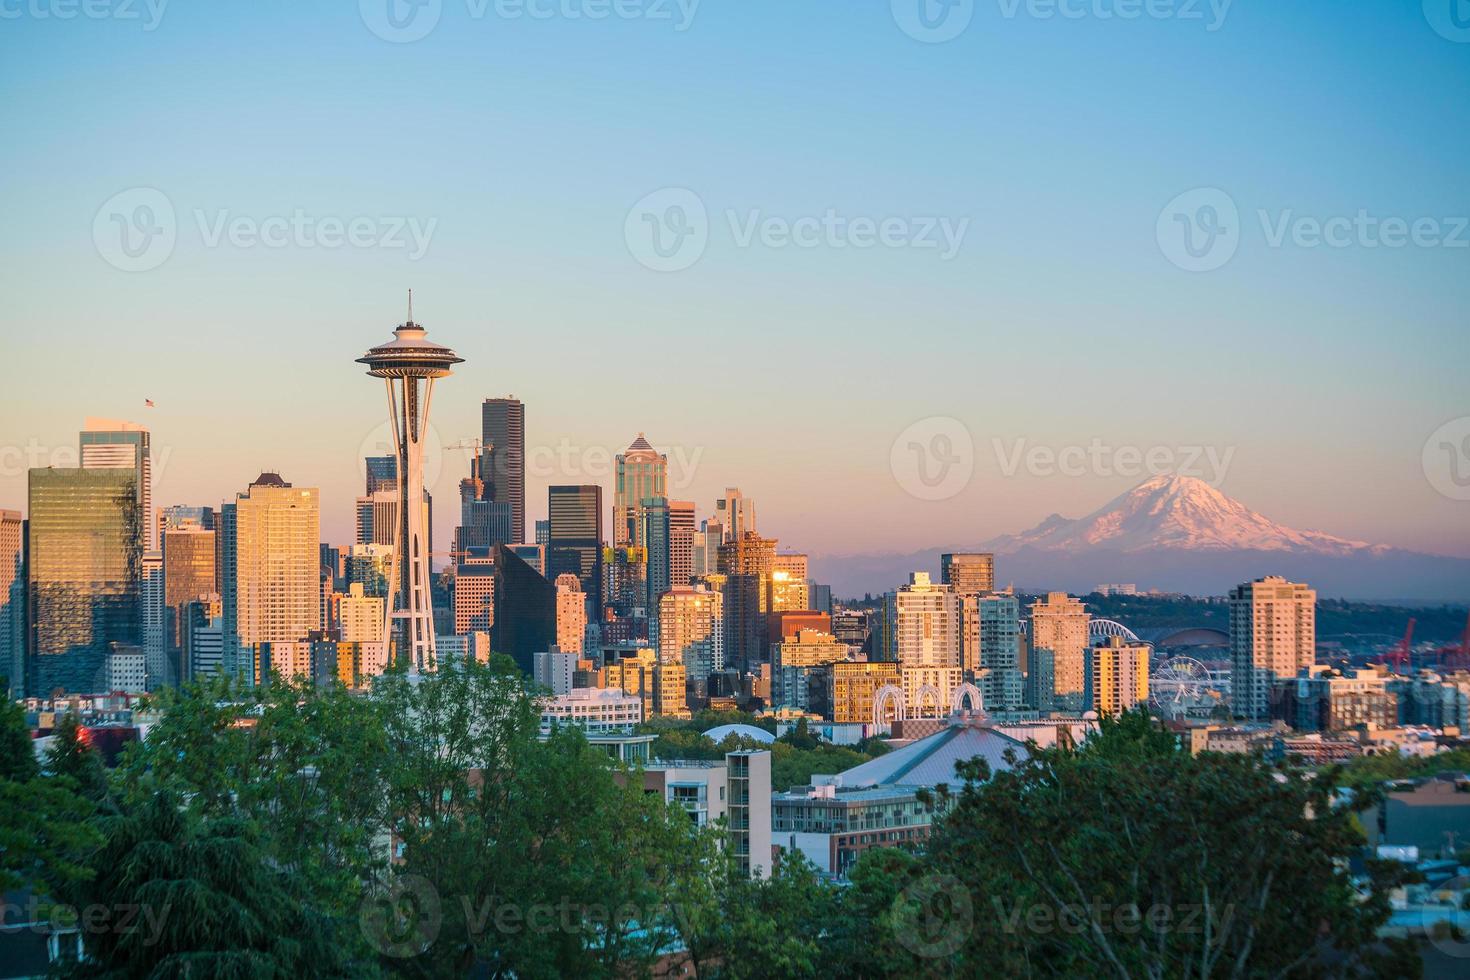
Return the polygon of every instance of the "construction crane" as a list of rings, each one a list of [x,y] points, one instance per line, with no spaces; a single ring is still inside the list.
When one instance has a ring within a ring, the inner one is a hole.
[[[1403,639],[1392,648],[1381,655],[1376,662],[1383,664],[1392,664],[1396,673],[1407,673],[1412,667],[1411,654],[1412,638],[1416,622],[1415,618],[1409,618]]]
[[[1438,667],[1443,671],[1464,670],[1470,670],[1470,615],[1467,615],[1467,622],[1459,643],[1441,648],[1437,651],[1436,656]]]

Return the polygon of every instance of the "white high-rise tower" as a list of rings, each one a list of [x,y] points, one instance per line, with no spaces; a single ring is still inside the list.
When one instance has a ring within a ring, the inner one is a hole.
[[[368,375],[385,379],[396,452],[399,501],[423,500],[423,444],[427,431],[434,380],[452,374],[452,366],[463,362],[451,349],[426,340],[426,330],[412,320],[412,296],[410,291],[408,321],[396,328],[394,340],[370,350],[356,361],[369,367]],[[389,618],[396,621],[397,659],[408,662],[410,673],[418,673],[434,661],[435,640],[430,588],[430,546],[422,506],[399,506],[394,537],[396,589]]]

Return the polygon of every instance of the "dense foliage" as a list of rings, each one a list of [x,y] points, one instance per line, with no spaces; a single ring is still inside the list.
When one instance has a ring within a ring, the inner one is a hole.
[[[69,970],[84,977],[513,976],[643,976],[673,968],[698,977],[1415,975],[1413,953],[1377,938],[1394,872],[1373,865],[1380,887],[1360,895],[1344,870],[1362,843],[1352,808],[1335,804],[1340,773],[1277,769],[1249,756],[1189,755],[1143,715],[1126,715],[1080,746],[1040,750],[995,774],[978,761],[961,766],[954,792],[941,794],[935,834],[923,852],[869,849],[842,885],[825,882],[800,855],[784,855],[767,880],[745,879],[721,847],[723,827],[698,827],[571,729],[541,739],[533,692],[507,662],[413,680],[390,674],[370,696],[289,684],[249,692],[199,684],[162,696],[163,720],[108,774],[74,722],[60,724],[53,748],[38,766],[13,706],[0,713],[0,873],[49,896],[54,918],[100,907],[114,916],[83,930],[87,959]],[[776,756],[835,761],[801,729],[774,745]]]

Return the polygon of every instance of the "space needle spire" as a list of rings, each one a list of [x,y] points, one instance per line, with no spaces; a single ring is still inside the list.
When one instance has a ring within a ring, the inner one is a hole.
[[[370,350],[356,361],[367,366],[369,376],[384,378],[397,461],[398,504],[393,556],[396,585],[388,613],[397,662],[406,662],[411,674],[417,674],[433,663],[435,642],[430,583],[430,549],[424,511],[423,453],[434,381],[451,374],[453,366],[464,362],[453,350],[427,340],[425,329],[413,320],[411,289],[407,321],[394,330],[394,339]]]

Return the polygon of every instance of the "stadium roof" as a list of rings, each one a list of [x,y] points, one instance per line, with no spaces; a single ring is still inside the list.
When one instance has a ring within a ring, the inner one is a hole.
[[[1024,743],[974,721],[958,721],[948,728],[841,773],[841,786],[849,788],[877,786],[914,786],[929,787],[957,782],[954,764],[978,757],[986,759],[993,771],[1008,770],[1013,767],[1005,758],[1006,750],[1014,750],[1018,761],[1030,755]]]
[[[775,741],[775,736],[769,732],[751,725],[737,724],[730,724],[715,727],[703,733],[718,745],[732,735],[753,740],[768,745]]]

